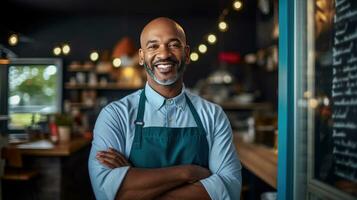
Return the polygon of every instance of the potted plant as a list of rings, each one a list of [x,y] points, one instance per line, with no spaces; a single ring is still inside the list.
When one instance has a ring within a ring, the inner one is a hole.
[[[73,121],[72,117],[70,115],[66,114],[56,114],[55,117],[55,122],[58,127],[59,141],[63,143],[68,142],[69,142],[71,133],[71,128]]]

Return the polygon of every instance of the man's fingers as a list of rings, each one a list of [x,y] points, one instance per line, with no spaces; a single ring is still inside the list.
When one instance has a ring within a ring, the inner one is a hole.
[[[125,160],[127,163],[127,161],[126,157],[119,152],[115,149],[113,148],[109,148],[108,152],[110,152],[121,159],[121,160]]]
[[[113,148],[109,148],[108,152],[110,152],[114,154],[117,158],[118,159],[122,162],[126,164],[127,165],[131,165],[126,158],[126,157],[119,152],[115,149]]]
[[[110,160],[110,162],[115,163],[117,164],[115,165],[119,166],[117,167],[125,165],[125,162],[120,159],[118,159],[120,158],[116,156],[109,153],[100,153],[102,154],[98,154],[98,158],[104,159],[106,160]]]
[[[101,156],[113,159],[116,159],[117,155],[112,153],[113,152],[105,151],[102,151],[98,152],[98,155]]]
[[[126,159],[119,156],[118,155],[117,160],[124,165],[128,165],[128,163]]]
[[[99,161],[104,165],[112,169],[116,168],[116,166],[111,163],[104,160]]]
[[[112,163],[110,164],[115,164],[116,167],[129,166],[127,165],[131,166],[130,164],[124,156],[113,149],[109,149],[108,151],[99,151],[97,154],[97,158],[102,158],[106,160],[106,161]]]
[[[108,163],[113,166],[118,167],[123,166],[123,164],[114,159],[106,157],[100,157],[100,159],[97,159],[103,162]]]
[[[102,158],[98,156],[97,157],[98,162],[99,162],[104,165],[110,168],[114,167],[111,165],[113,164],[108,163]]]
[[[115,149],[111,147],[109,147],[109,151],[111,151],[118,154],[122,154],[120,152]]]

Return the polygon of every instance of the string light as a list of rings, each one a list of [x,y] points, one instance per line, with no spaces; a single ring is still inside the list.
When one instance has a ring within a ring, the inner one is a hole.
[[[55,46],[57,47],[54,47],[53,52],[53,54],[57,56],[61,54],[62,51],[60,47],[59,46]]]
[[[97,51],[93,51],[90,55],[90,60],[94,62],[95,61],[97,61],[99,57],[99,53]]]
[[[317,107],[319,104],[318,100],[313,98],[311,98],[310,100],[309,98],[308,105],[311,106],[309,107],[313,109],[317,108]]]
[[[193,51],[190,55],[190,57],[191,61],[195,61],[194,62],[198,60],[199,58],[199,57],[198,53],[194,52]]]
[[[233,9],[237,10],[237,11],[241,9],[243,4],[242,3],[241,1],[237,0],[233,2]]]
[[[224,32],[227,31],[228,27],[228,24],[226,22],[222,21],[218,23],[220,24],[218,26],[220,31]]]
[[[14,46],[18,44],[19,39],[17,34],[14,34],[10,35],[10,36],[8,40],[9,45]]]
[[[217,39],[215,35],[213,34],[209,34],[207,38],[208,43],[213,44],[217,41]]]
[[[228,25],[225,19],[228,15],[232,9],[232,8],[229,7],[224,9],[219,17],[219,20],[218,27],[221,32],[226,32],[228,29]],[[242,0],[234,0],[232,6],[234,10],[238,11],[242,9],[243,7],[243,5]],[[212,45],[216,43],[217,42],[217,38],[215,34],[212,33],[208,35],[206,39],[209,44]],[[198,47],[198,51],[202,54],[204,54],[207,50],[207,46],[203,44],[200,44]],[[194,52],[190,55],[191,60],[193,61],[197,61],[198,59],[198,54]]]
[[[70,51],[70,46],[68,44],[64,44],[62,47],[62,51],[64,55],[68,55]]]
[[[114,58],[112,62],[113,66],[117,68],[121,66],[122,62],[120,58]]]
[[[203,54],[206,53],[207,49],[207,46],[204,44],[200,44],[198,48],[199,52]]]
[[[243,4],[242,0],[233,0],[233,2],[232,7],[228,7],[224,9],[219,17],[219,22],[218,27],[220,31],[224,32],[228,30],[228,25],[226,21],[225,20],[226,16],[228,16],[230,10],[234,9],[234,10],[238,11],[242,9],[243,8]],[[65,44],[61,47],[57,46],[53,48],[53,54],[57,56],[61,54],[66,55],[70,53],[71,49],[71,47],[67,44]],[[16,34],[12,34],[8,39],[8,41],[9,45],[14,46],[18,44],[19,40],[19,36]],[[217,36],[212,33],[207,36],[206,40],[207,40],[208,44],[212,45],[216,43],[217,41]],[[99,58],[99,53],[96,51],[92,51],[89,56],[90,60],[93,61],[97,61]],[[208,49],[206,45],[201,43],[198,47],[198,51],[202,54],[206,53]],[[114,58],[116,59],[113,59],[112,63],[114,67],[119,67],[121,66],[123,61],[118,58]],[[190,59],[193,61],[197,61],[199,58],[199,54],[195,52],[190,53]]]

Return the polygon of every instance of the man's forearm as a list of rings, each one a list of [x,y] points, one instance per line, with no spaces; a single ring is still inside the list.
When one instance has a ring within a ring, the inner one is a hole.
[[[159,200],[198,200],[196,199],[205,200],[209,200],[211,199],[209,195],[204,187],[200,182],[198,182],[191,184],[187,184],[183,186],[173,189],[165,193],[158,198],[156,199]]]
[[[195,179],[199,178],[201,177],[193,177],[196,176],[204,176],[202,175],[196,175],[194,166],[187,165],[185,166],[177,166],[165,168],[155,169],[150,169],[130,168],[116,196],[119,200],[132,199],[153,199],[163,194],[164,193]]]

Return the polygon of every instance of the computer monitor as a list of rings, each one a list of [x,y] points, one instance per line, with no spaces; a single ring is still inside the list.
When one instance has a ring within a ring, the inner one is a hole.
[[[58,113],[62,111],[62,89],[63,85],[62,74],[63,73],[62,66],[62,60],[55,58],[18,58],[16,59],[11,59],[7,69],[7,113],[9,117],[7,124],[7,131],[10,133],[23,132],[28,127],[38,122],[43,115]]]

